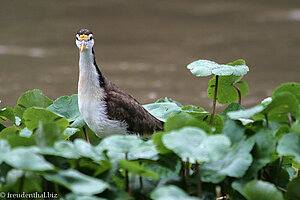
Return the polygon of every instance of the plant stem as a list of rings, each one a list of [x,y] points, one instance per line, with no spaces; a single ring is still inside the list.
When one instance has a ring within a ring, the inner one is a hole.
[[[277,170],[275,182],[275,186],[278,186],[278,182],[281,170],[283,160],[283,156],[280,156],[279,160],[279,164]]]
[[[139,176],[140,189],[142,192],[143,188],[143,180],[142,176]]]
[[[239,87],[234,84],[233,83],[233,87],[237,90],[239,97],[239,103],[241,106],[241,98],[242,100],[241,92],[239,88]]]
[[[186,173],[186,177],[185,175],[186,179],[186,191],[189,195],[190,187],[190,165],[189,158],[187,158],[186,167],[186,171],[185,169]]]
[[[135,176],[133,175],[132,174],[130,187],[128,191],[127,200],[129,200],[133,190],[134,186]]]
[[[267,114],[265,112],[264,116],[265,114],[265,117],[267,129],[269,129],[269,122]]]
[[[128,170],[125,170],[125,182],[126,180],[125,188],[128,193],[129,191],[129,181]],[[128,160],[128,152],[126,152],[125,155],[125,159]]]
[[[216,104],[217,96],[218,82],[219,77],[220,76],[216,75],[216,78],[215,89],[213,103],[213,108],[210,120],[210,125],[214,124],[213,123],[213,119],[215,114]]]
[[[186,172],[185,167],[185,163],[180,159],[181,164],[181,168],[179,172],[179,176],[182,176],[184,178],[186,173],[185,170]]]
[[[196,167],[196,172],[197,186],[197,194],[200,199],[201,199],[202,195],[202,186],[200,174],[199,165],[197,161],[196,160],[195,169]]]
[[[83,127],[83,131],[85,134],[86,139],[89,144],[90,144],[90,141],[88,135],[84,126]]]
[[[290,113],[288,111],[287,115],[289,120],[290,126],[291,128],[293,124],[293,122],[292,117]]]
[[[23,191],[24,182],[25,178],[25,172],[23,172],[23,176],[22,174],[20,181],[19,193],[22,193]]]

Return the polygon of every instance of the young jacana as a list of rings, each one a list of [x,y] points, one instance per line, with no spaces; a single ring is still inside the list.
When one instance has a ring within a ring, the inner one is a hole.
[[[79,71],[78,94],[78,99],[79,109],[86,123],[93,132],[99,137],[103,137],[114,134],[127,134],[148,135],[153,133],[154,131],[163,129],[163,123],[148,112],[140,105],[138,101],[129,94],[123,91],[109,80],[103,76],[96,63],[95,58],[95,54],[93,49],[94,43],[93,33],[87,29],[80,29],[76,35],[76,44],[79,49]]]

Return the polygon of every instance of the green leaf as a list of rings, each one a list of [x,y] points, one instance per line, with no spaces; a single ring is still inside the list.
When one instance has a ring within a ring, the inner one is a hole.
[[[49,181],[52,181],[62,185],[70,190],[74,193],[80,195],[92,195],[101,193],[106,189],[108,188],[108,184],[102,180],[87,176],[77,171],[72,169],[67,169],[69,170],[62,170],[56,173],[46,173],[42,175]]]
[[[283,122],[289,122],[289,120],[286,113],[290,113],[293,117],[298,117],[299,107],[298,101],[297,99],[292,93],[288,92],[281,92],[272,97],[272,102],[263,110],[261,114],[268,114],[268,117],[270,121]],[[264,116],[257,116],[257,118],[261,118]],[[256,115],[255,118],[256,120]]]
[[[191,197],[186,194],[183,190],[173,185],[171,185],[167,186],[158,187],[152,192],[151,193],[151,198],[154,200],[197,200],[199,199],[195,197]]]
[[[212,133],[211,129],[207,123],[203,122],[202,119],[197,119],[191,115],[187,113],[179,113],[181,114],[177,114],[167,119],[167,120],[164,125],[164,130],[168,132],[168,131],[177,130],[184,127],[189,126],[196,127],[200,128],[204,130],[208,133]],[[207,115],[206,113],[205,115]]]
[[[64,132],[63,131],[64,139],[67,139],[76,133],[80,131],[80,129],[76,128],[66,128]]]
[[[4,158],[4,157],[10,150],[11,149],[9,144],[7,140],[0,139],[0,164],[3,162]]]
[[[238,123],[237,121],[227,120],[224,127],[223,134],[230,138],[232,144],[236,144],[243,140],[246,137],[244,133],[245,132],[245,128]]]
[[[292,180],[292,181],[288,183],[286,195],[285,195],[287,199],[288,200],[299,200],[300,198],[300,194],[299,190],[300,186],[300,177],[298,177]]]
[[[263,167],[268,163],[269,163],[273,160],[273,156],[276,148],[276,141],[275,141],[273,136],[272,135],[272,131],[266,130],[261,130],[251,137],[255,142],[255,145],[252,151],[253,158],[253,162],[249,170],[253,175],[257,174],[259,170]]]
[[[241,65],[245,65],[246,63],[246,61],[242,59],[239,59],[233,62],[228,63],[226,64],[232,66]]]
[[[193,105],[188,105],[181,108],[181,109],[186,112],[191,113],[208,113],[204,108],[195,106]]]
[[[147,169],[139,164],[140,163],[135,161],[119,160],[118,163],[120,166],[122,168],[129,171],[130,173],[144,177],[148,177],[150,178],[157,179],[158,177],[158,175],[154,172],[150,170]]]
[[[218,133],[222,133],[222,131],[224,126],[224,122],[220,115],[214,115],[214,117],[213,124],[211,125],[214,129],[214,134]],[[208,114],[203,120],[205,123],[206,121],[207,126],[209,126],[211,117],[211,114]],[[205,127],[201,126],[202,127],[198,126],[204,130],[206,129],[204,128],[208,129],[208,130],[205,131],[209,133],[208,131],[209,130],[206,126]]]
[[[58,141],[54,144],[53,148],[47,147],[41,147],[39,148],[38,153],[45,155],[53,155],[62,157],[72,159],[77,159],[81,157],[76,150],[73,143],[68,141]]]
[[[282,193],[276,189],[276,188],[273,184],[266,182],[258,180],[254,180],[250,182],[244,187],[244,192],[247,199],[250,200],[268,200],[266,199],[275,200],[284,200]]]
[[[294,122],[291,128],[291,132],[299,133],[298,134],[300,137],[300,120],[296,120],[298,121]]]
[[[30,90],[26,92],[19,98],[16,106],[15,107],[15,114],[21,118],[23,118],[23,114],[26,109],[32,107],[37,107],[46,108],[53,103],[53,101],[44,95],[40,90],[34,89],[35,90]]]
[[[28,108],[24,113],[25,124],[29,130],[33,131],[34,129],[38,128],[40,121],[41,121],[44,123],[54,123],[57,125],[61,132],[65,130],[68,127],[69,123],[67,119],[63,117],[59,116],[52,112],[48,110],[41,108]]]
[[[249,139],[240,142],[232,149],[225,155],[221,158],[213,162],[208,163],[204,163],[200,165],[201,177],[201,181],[206,182],[219,183],[224,180],[226,176],[234,177],[237,178],[241,178],[245,173],[250,166],[252,162],[252,157],[250,153],[254,145],[254,141]]]
[[[170,98],[166,97],[163,99],[162,98],[157,100],[155,103],[164,103],[168,102],[175,103],[178,107],[182,107],[184,106],[180,103]]]
[[[213,74],[223,76],[233,75],[238,76],[242,76],[246,74],[249,70],[249,69],[244,62],[241,66],[240,64],[242,63],[241,60],[236,61],[227,65],[223,64],[218,64],[212,61],[206,60],[199,60],[191,63],[186,67],[191,71],[193,75],[198,76],[209,76]],[[233,63],[237,65],[232,65]]]
[[[0,109],[0,122],[9,120],[13,122],[14,124],[15,122],[15,116],[12,108],[11,107],[7,107],[7,108]]]
[[[155,103],[143,105],[144,108],[151,114],[158,119],[165,122],[169,117],[181,112],[181,107],[179,107],[176,103],[170,102],[161,102],[163,103],[158,102],[160,103]]]
[[[288,82],[290,83],[285,83],[283,84],[275,90],[272,96],[276,97],[279,93],[284,92],[289,92],[294,95],[295,95],[295,96],[298,100],[299,103],[300,101],[300,84],[298,83],[292,82]]]
[[[70,193],[66,195],[65,199],[62,200],[105,200],[107,199],[97,197],[95,196],[86,196],[78,195],[71,193]]]
[[[142,140],[138,137],[134,135],[114,135],[109,137],[103,139],[99,145],[96,148],[99,152],[104,150],[108,150],[107,154],[111,160],[115,160],[124,159],[125,157],[125,153],[128,153],[128,159],[131,160],[140,159],[144,159],[157,160],[158,158],[158,152],[155,147],[155,146],[150,139],[146,142]]]
[[[232,76],[220,76],[219,79],[218,83],[217,100],[220,104],[223,104],[232,103],[240,99],[239,98],[238,92],[234,86],[232,85],[234,84],[240,89],[242,97],[246,95],[248,91],[248,85],[247,83],[243,81],[239,81],[240,77],[235,76],[231,75]],[[214,99],[215,87],[216,81],[216,77],[213,77],[209,82],[209,86],[207,90],[208,97],[211,99]]]
[[[86,157],[96,161],[102,160],[104,159],[104,155],[103,157],[102,152],[97,152],[95,148],[84,140],[80,139],[76,139],[74,142],[74,146],[77,153],[83,157]]]
[[[6,138],[14,135],[18,135],[19,131],[20,133],[20,129],[18,129],[18,128],[14,126],[9,126],[11,127],[4,128],[0,133],[0,138],[6,139]]]
[[[232,103],[225,108],[225,109],[220,115],[223,119],[223,120],[227,119],[227,113],[234,111],[245,110],[245,108],[238,103]]]
[[[69,122],[73,122],[72,127],[75,128],[80,128],[85,125],[84,120],[82,124],[82,121],[83,119],[79,110],[78,105],[78,96],[79,95],[75,94],[71,96],[64,96],[57,99],[53,102],[53,104],[48,107],[48,111],[49,110],[57,114],[66,118]]]
[[[60,129],[56,123],[48,123],[44,121],[40,121],[39,126],[35,132],[34,136],[36,143],[37,144],[42,147],[49,146],[53,146],[53,145],[56,141],[61,140],[63,139]]]
[[[245,110],[241,110],[229,112],[228,111],[227,116],[231,119],[236,120],[243,119],[247,119],[253,116],[258,113],[262,112],[272,101],[272,98],[266,98],[262,103],[254,107]]]
[[[34,149],[30,148],[21,147],[17,147],[9,151],[5,156],[4,161],[8,164],[15,168],[20,169],[34,171],[42,171],[53,170],[54,166],[46,161],[42,156],[38,155]]]
[[[181,129],[172,131],[168,133],[163,135],[162,140],[165,146],[169,149],[176,153],[183,161],[187,161],[188,157],[191,163],[200,162],[208,162],[220,159],[230,150],[229,145],[230,147],[230,140],[226,136],[222,135],[217,135],[207,136],[203,130],[193,127],[186,127]]]
[[[42,192],[41,182],[41,178],[35,173],[31,172],[26,172],[22,170],[12,169],[8,172],[6,180],[6,185],[5,185],[8,190],[8,191],[17,193],[19,192],[19,188],[22,187],[22,191],[22,192],[29,193],[38,192]]]
[[[156,149],[158,150],[160,154],[166,154],[171,152],[172,151],[165,147],[165,146],[162,141],[162,137],[165,133],[160,131],[159,132],[155,132],[152,137],[153,141],[153,145],[154,144],[156,145]]]
[[[277,148],[277,152],[282,156],[294,156],[296,161],[299,162],[300,162],[300,137],[298,134],[294,133],[290,133],[288,134],[287,134],[280,139]]]

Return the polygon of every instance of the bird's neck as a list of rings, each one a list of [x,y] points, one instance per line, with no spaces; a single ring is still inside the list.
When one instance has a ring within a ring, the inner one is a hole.
[[[81,81],[83,85],[87,84],[96,88],[100,87],[103,88],[104,86],[104,78],[96,63],[94,52],[94,50],[92,49],[85,49],[87,50],[80,53],[79,64],[79,70],[80,76],[79,74],[80,80],[78,81]]]

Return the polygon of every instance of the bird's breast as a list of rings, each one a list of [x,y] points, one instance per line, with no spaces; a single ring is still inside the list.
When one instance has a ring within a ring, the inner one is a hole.
[[[122,122],[116,120],[112,120],[108,118],[107,111],[107,104],[105,100],[106,94],[104,88],[102,88],[93,83],[88,81],[85,76],[80,76],[79,80],[78,89],[78,101],[79,109],[86,123],[92,131],[94,131],[99,137],[103,137],[114,134],[125,134],[127,129],[126,125]]]

